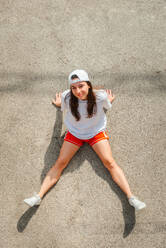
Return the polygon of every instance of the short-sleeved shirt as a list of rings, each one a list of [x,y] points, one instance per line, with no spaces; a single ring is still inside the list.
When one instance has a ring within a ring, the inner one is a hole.
[[[72,114],[70,108],[69,104],[70,96],[70,89],[69,89],[65,91],[64,91],[61,96],[61,110],[66,112],[65,113],[65,117],[64,122],[69,132],[76,137],[80,139],[89,139],[93,137],[100,132],[105,130],[106,129],[107,121],[106,115],[104,109],[109,110],[112,106],[105,90],[93,90],[96,96],[96,102],[97,110],[95,114],[90,118],[86,117],[88,116],[87,111],[87,100],[82,100],[78,99],[78,110],[80,114],[80,119],[78,122]]]

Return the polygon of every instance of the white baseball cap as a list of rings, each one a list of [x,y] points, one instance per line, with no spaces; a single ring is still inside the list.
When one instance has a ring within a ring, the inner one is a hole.
[[[89,81],[89,78],[87,72],[83,70],[79,69],[75,70],[69,74],[68,81],[69,81],[69,85],[71,85],[71,84],[83,81]],[[74,79],[70,78],[74,75],[77,75],[78,78]]]

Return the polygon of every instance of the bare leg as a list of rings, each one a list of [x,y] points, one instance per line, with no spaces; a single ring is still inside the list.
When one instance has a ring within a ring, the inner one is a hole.
[[[59,179],[63,170],[67,165],[71,159],[79,149],[79,146],[76,145],[68,142],[66,141],[65,140],[61,148],[59,156],[56,162],[53,167],[49,170],[41,186],[41,188],[38,194],[39,194],[40,198],[42,198],[46,193]]]
[[[113,179],[127,196],[127,198],[129,198],[133,195],[131,191],[128,183],[122,170],[117,164],[113,158],[111,148],[109,143],[108,140],[103,140],[99,142],[94,144],[92,147],[99,157],[103,163],[104,165],[109,171]]]

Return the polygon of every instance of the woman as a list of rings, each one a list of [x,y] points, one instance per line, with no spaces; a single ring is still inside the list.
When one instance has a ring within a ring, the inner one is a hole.
[[[68,130],[66,135],[57,160],[46,176],[42,184],[39,192],[33,196],[24,200],[29,206],[39,205],[43,197],[46,193],[59,179],[64,169],[83,143],[87,142],[97,154],[105,166],[109,171],[113,179],[126,195],[131,206],[138,210],[145,208],[146,204],[135,197],[131,191],[129,185],[121,168],[117,164],[113,158],[110,145],[108,141],[109,138],[105,130],[107,122],[104,108],[107,109],[111,108],[115,97],[111,92],[111,90],[94,90],[87,74],[84,70],[76,70],[69,74],[69,79],[70,90],[67,90],[62,93],[56,94],[56,99],[51,102],[57,106],[61,107],[62,112],[66,110],[65,123]]]

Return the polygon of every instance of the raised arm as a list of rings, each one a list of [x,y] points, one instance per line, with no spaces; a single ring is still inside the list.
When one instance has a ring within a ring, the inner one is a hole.
[[[108,98],[112,104],[113,100],[114,102],[115,96],[116,95],[113,95],[110,89],[106,89],[107,94]]]
[[[60,93],[56,93],[56,95],[55,99],[52,99],[52,104],[56,105],[57,107],[61,107],[61,91]]]

